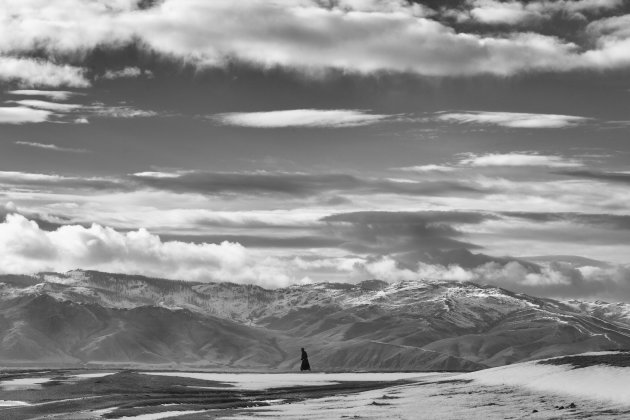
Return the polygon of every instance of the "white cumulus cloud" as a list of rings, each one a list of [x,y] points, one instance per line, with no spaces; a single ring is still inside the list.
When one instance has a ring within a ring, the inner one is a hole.
[[[0,9],[0,55],[18,55],[26,51],[45,51],[52,57],[85,52],[102,45],[114,47],[136,42],[155,53],[177,58],[202,66],[223,66],[236,60],[267,68],[278,66],[309,72],[331,69],[363,73],[387,71],[406,72],[434,76],[454,76],[484,74],[508,75],[535,70],[569,71],[580,68],[608,69],[628,66],[630,59],[627,37],[611,40],[598,38],[584,46],[557,37],[529,32],[516,32],[508,34],[460,32],[432,18],[434,13],[424,7],[404,1],[348,0],[329,2],[314,0],[164,0],[142,11],[135,0],[116,0],[51,2],[47,0],[5,0]],[[620,0],[536,1],[524,5],[514,1],[504,2],[478,0],[472,3],[472,14],[487,22],[514,22],[550,10],[583,12],[616,7]],[[80,68],[23,58],[3,58],[0,62],[0,78],[21,80],[28,84],[86,86],[88,82]]]
[[[89,83],[84,74],[84,69],[69,65],[61,65],[40,59],[0,56],[0,79],[11,81],[16,81],[25,86],[46,86],[55,87],[60,86],[83,87],[87,87]],[[0,28],[3,22],[0,11]],[[4,30],[0,29],[0,36]],[[0,48],[0,55],[2,51],[2,48]]]
[[[613,10],[623,5],[623,0],[563,0],[549,1],[545,0],[524,2],[516,0],[501,1],[497,0],[468,0],[466,3],[469,9],[457,12],[450,12],[460,20],[473,20],[484,24],[495,25],[512,25],[530,23],[536,23],[540,21],[551,19],[555,14],[564,14],[571,18],[578,18],[585,19],[582,13],[597,13],[608,10]]]
[[[35,223],[18,214],[9,214],[0,226],[0,271],[6,273],[30,273],[49,270],[64,271],[79,268],[116,272],[133,273],[165,278],[201,281],[224,281],[253,283],[269,287],[288,285],[291,279],[282,271],[282,266],[273,259],[256,259],[241,244],[229,242],[196,244],[176,241],[165,241],[143,229],[124,233],[95,224],[88,228],[77,225],[65,225],[53,231],[44,231]]]

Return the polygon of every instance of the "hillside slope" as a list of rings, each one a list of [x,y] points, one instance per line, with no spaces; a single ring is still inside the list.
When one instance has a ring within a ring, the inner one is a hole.
[[[65,274],[43,273],[33,276],[0,276],[0,356],[4,361],[64,362],[183,364],[216,368],[262,368],[295,369],[300,347],[308,348],[313,369],[452,370],[473,370],[540,358],[591,351],[630,348],[630,326],[623,306],[600,303],[562,302],[512,293],[502,289],[469,283],[442,281],[409,281],[390,284],[374,279],[357,285],[324,283],[269,290],[246,284],[182,282],[97,272],[73,271]]]

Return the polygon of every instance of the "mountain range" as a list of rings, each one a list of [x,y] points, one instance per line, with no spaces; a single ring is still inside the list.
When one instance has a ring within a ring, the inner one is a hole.
[[[71,272],[0,276],[0,359],[6,365],[60,365],[153,366],[163,368],[184,368],[260,370],[295,370],[299,365],[300,347],[307,348],[313,370],[474,370],[541,358],[594,351],[630,348],[630,305],[622,303],[560,301],[513,293],[504,289],[467,282],[420,280],[391,283],[371,279],[358,284],[332,283],[307,284],[269,290],[257,286],[226,283],[205,283],[167,280],[128,275],[76,270]]]

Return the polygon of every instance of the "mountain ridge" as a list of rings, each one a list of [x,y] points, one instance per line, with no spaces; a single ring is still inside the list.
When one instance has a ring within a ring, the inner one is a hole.
[[[41,273],[30,276],[0,275],[0,294],[1,358],[6,361],[85,363],[129,363],[204,367],[222,369],[243,368],[289,370],[295,366],[299,347],[307,347],[318,370],[474,370],[521,361],[588,351],[630,348],[630,305],[571,301],[564,302],[514,293],[504,289],[467,282],[418,280],[389,283],[378,280],[368,280],[358,284],[322,283],[274,289],[231,283],[207,283],[166,280],[139,276],[77,270],[66,273]]]

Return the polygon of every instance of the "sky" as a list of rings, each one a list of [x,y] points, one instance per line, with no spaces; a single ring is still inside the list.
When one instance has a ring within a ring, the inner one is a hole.
[[[0,0],[0,273],[21,273],[90,269],[195,281],[227,281],[273,287],[327,281],[442,279],[468,280],[541,296],[630,301],[630,144],[630,3],[623,0],[459,0],[453,1],[355,0]]]

